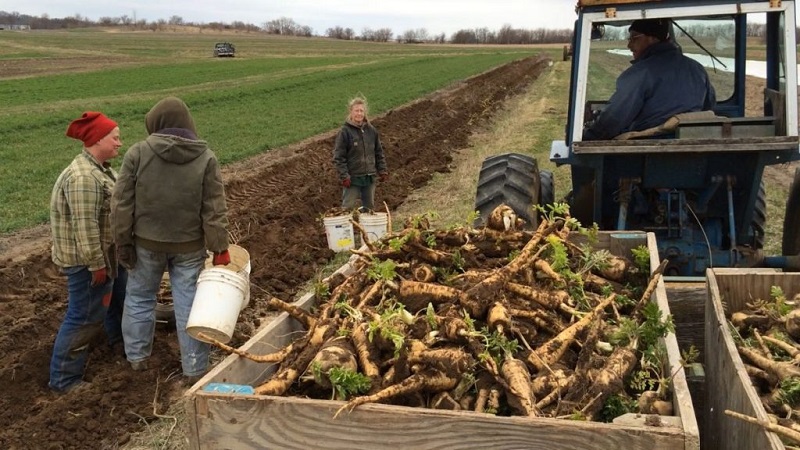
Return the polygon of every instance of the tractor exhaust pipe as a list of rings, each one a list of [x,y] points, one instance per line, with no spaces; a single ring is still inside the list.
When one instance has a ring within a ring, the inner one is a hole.
[[[779,268],[791,272],[800,272],[800,254],[792,256],[768,256],[763,258],[764,266],[770,268]]]

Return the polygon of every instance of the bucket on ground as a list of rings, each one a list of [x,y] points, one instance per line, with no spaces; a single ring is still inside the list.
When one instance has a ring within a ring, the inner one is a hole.
[[[361,214],[359,217],[359,223],[365,231],[370,242],[375,242],[383,236],[388,233],[388,213],[375,212],[377,213],[365,214]]]
[[[351,215],[339,215],[341,216],[324,217],[323,221],[325,228],[329,249],[338,252],[354,248],[354,232],[352,223],[350,221]]]
[[[213,254],[206,260],[204,269],[198,277],[197,286],[192,308],[187,323],[187,333],[199,340],[204,340],[198,335],[202,333],[226,344],[231,339],[240,311],[246,307],[250,298],[250,285],[249,278],[251,270],[250,255],[245,249],[237,245],[230,245],[228,249],[231,261],[227,266],[213,266]]]

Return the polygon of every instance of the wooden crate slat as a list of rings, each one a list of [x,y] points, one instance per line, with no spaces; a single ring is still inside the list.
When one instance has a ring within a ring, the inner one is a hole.
[[[792,286],[800,286],[800,274],[790,274],[778,273],[772,270],[727,269],[708,269],[707,274],[707,288],[705,349],[706,397],[706,418],[703,441],[704,447],[722,450],[744,449],[777,450],[785,448],[778,437],[758,426],[725,415],[724,411],[728,409],[766,421],[767,416],[756,391],[746,371],[728,327],[728,319],[731,313],[741,310],[745,303],[755,298],[768,296],[770,287],[774,285],[782,286],[786,292]]]

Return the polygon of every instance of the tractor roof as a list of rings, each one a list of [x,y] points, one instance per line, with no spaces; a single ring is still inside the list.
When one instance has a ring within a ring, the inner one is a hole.
[[[691,1],[689,0],[672,0],[674,1],[664,0],[578,0],[577,5],[580,9],[581,7],[602,6],[607,6],[629,4],[651,3],[653,4],[674,3],[678,3],[682,1]],[[746,0],[745,3],[750,3],[758,0]]]
[[[636,3],[647,3],[658,2],[661,0],[578,0],[578,6],[581,7],[588,6],[611,5],[625,4]]]

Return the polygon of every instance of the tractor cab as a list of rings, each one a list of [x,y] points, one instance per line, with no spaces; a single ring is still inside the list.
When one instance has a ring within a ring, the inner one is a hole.
[[[578,4],[573,40],[569,108],[565,139],[552,143],[550,159],[558,165],[571,165],[572,190],[567,198],[573,215],[584,224],[596,223],[604,230],[641,230],[655,233],[662,258],[670,259],[667,275],[702,275],[706,268],[763,265],[786,265],[786,260],[762,257],[766,219],[766,193],[762,178],[765,166],[798,160],[797,71],[795,36],[795,1],[726,0],[698,1],[581,0]],[[636,133],[600,140],[586,139],[585,126],[600,115],[616,88],[617,77],[631,65],[632,55],[628,48],[629,28],[635,20],[665,18],[669,23],[669,38],[684,54],[702,64],[716,93],[716,104],[711,110],[677,116],[645,133]]]

